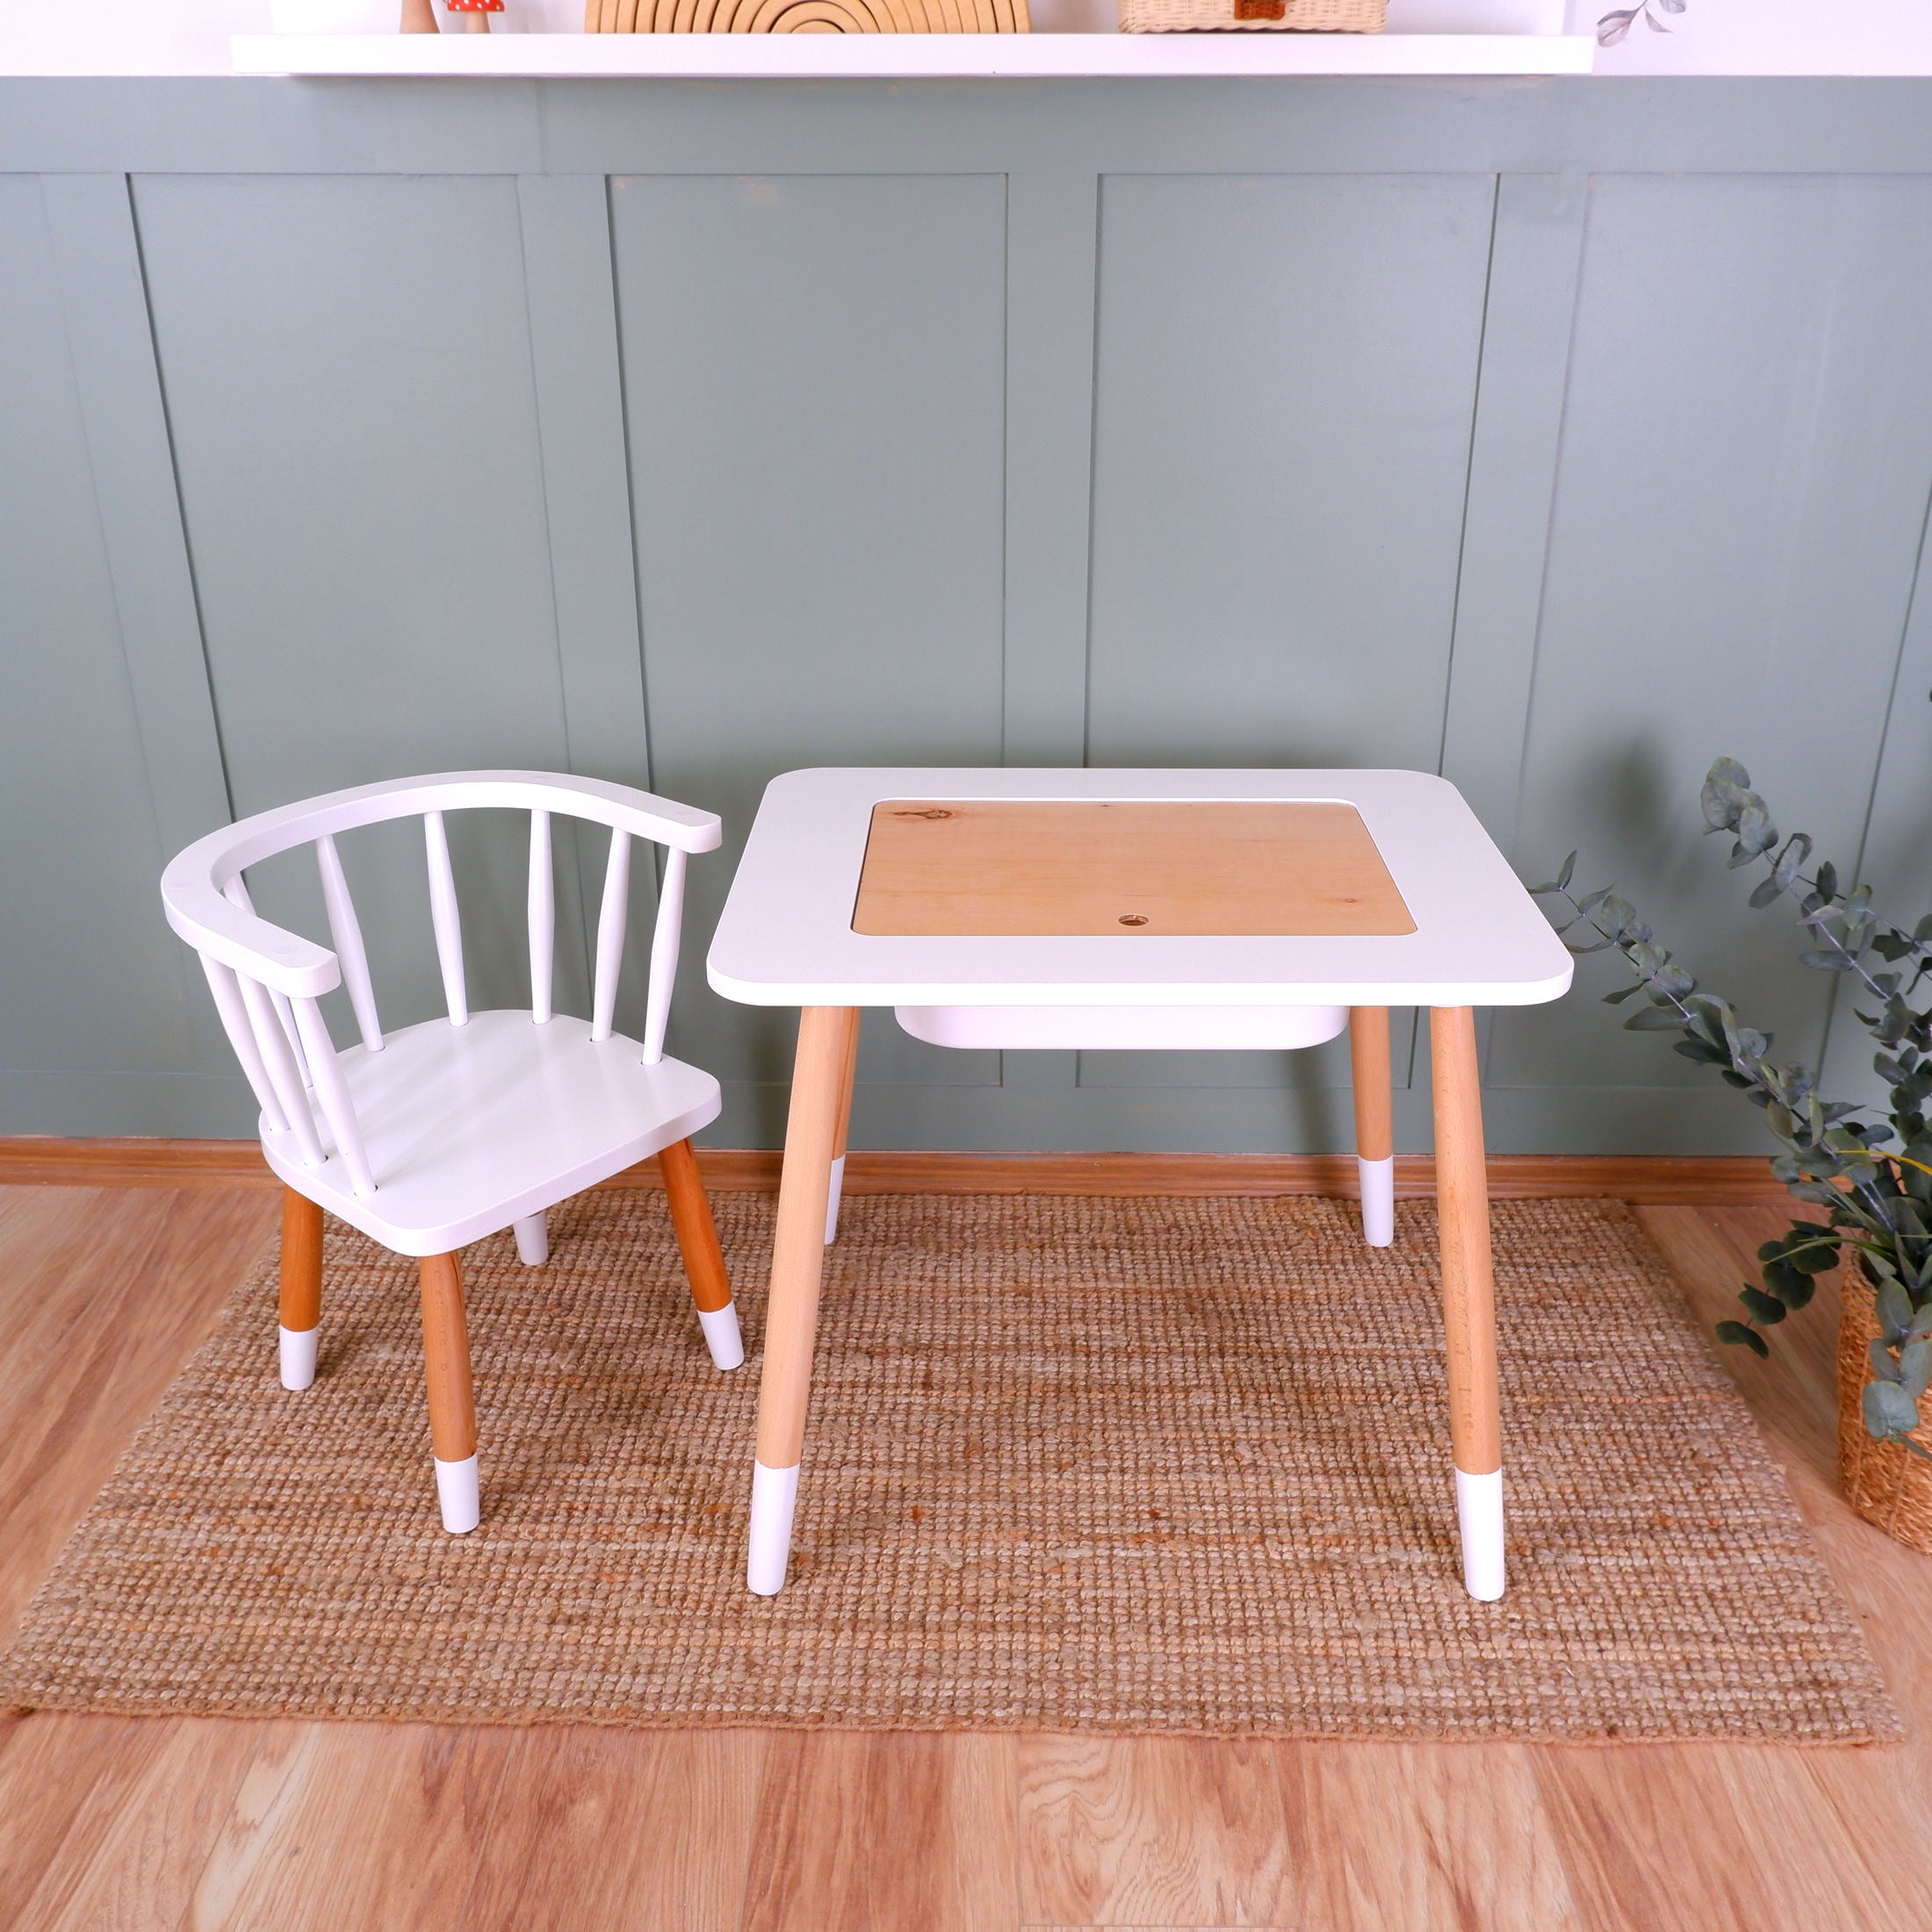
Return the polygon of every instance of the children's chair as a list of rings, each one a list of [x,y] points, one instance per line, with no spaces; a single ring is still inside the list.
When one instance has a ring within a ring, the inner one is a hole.
[[[222,1023],[257,1101],[263,1157],[285,1186],[281,1262],[280,1373],[285,1388],[305,1390],[314,1380],[321,1308],[322,1209],[326,1208],[394,1252],[419,1258],[430,1428],[443,1527],[461,1534],[479,1522],[475,1417],[458,1250],[508,1227],[525,1265],[547,1259],[546,1209],[649,1156],[657,1155],[704,1337],[720,1371],[738,1367],[744,1355],[724,1262],[688,1136],[720,1113],[718,1081],[662,1052],[677,961],[686,857],[719,846],[718,818],[629,788],[585,779],[513,771],[435,775],[343,790],[254,816],[198,840],[166,868],[161,890],[169,926],[198,953]],[[379,1026],[364,946],[335,839],[355,828],[419,814],[424,825],[429,905],[448,1016],[385,1034]],[[482,807],[530,812],[528,919],[530,1009],[470,1012],[445,813]],[[596,941],[592,1018],[588,1021],[552,1011],[554,896],[550,822],[559,815],[609,827],[610,838]],[[625,938],[631,839],[666,847],[642,1042],[615,1034],[612,1023]],[[243,877],[248,868],[305,843],[314,847],[333,952],[256,916]],[[338,984],[346,988],[361,1042],[338,1053],[317,1002]]]

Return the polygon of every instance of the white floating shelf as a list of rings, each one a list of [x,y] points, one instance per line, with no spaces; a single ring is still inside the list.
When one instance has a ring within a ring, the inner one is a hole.
[[[1553,34],[1387,32],[1375,35],[1236,32],[1150,35],[1077,32],[1003,35],[643,34],[234,35],[231,40],[234,71],[249,75],[721,78],[819,78],[1573,75],[1590,73],[1596,44],[1590,36]]]

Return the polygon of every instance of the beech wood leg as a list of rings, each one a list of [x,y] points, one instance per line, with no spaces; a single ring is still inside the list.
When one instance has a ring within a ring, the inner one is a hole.
[[[1431,1030],[1442,1285],[1451,1424],[1465,1584],[1471,1596],[1489,1602],[1503,1596],[1505,1582],[1499,1410],[1491,1249],[1474,1020],[1471,1008],[1433,1008]]]
[[[854,1091],[860,1027],[854,1024],[845,1061],[839,1104],[838,1123],[831,1164],[824,1239],[827,1246],[836,1240],[847,1144],[850,1112]]]
[[[658,1159],[666,1186],[669,1210],[701,1324],[715,1366],[724,1372],[742,1365],[744,1352],[738,1318],[711,1211],[688,1138],[661,1149]]]
[[[766,1323],[747,1573],[748,1587],[758,1595],[775,1595],[784,1583],[804,1430],[825,1245],[824,1236],[833,1150],[840,1138],[840,1097],[859,1016],[857,1009],[825,1007],[802,1011],[788,1123]]]
[[[311,1387],[314,1379],[319,1339],[323,1223],[321,1206],[292,1189],[284,1190],[280,1258],[279,1366],[281,1386],[296,1392]]]
[[[1391,1066],[1388,1009],[1382,1007],[1357,1007],[1351,1010],[1349,1028],[1361,1212],[1365,1242],[1370,1246],[1387,1247],[1394,1242],[1394,1166]]]
[[[429,1409],[442,1525],[453,1534],[475,1529],[479,1519],[474,1402],[458,1258],[452,1253],[421,1258],[420,1275]]]

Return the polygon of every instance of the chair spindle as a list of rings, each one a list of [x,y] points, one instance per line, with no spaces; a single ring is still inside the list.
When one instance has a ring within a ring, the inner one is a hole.
[[[265,989],[248,975],[237,975],[239,986],[258,1048],[306,1165],[319,1168],[325,1159],[294,1051]]]
[[[265,1119],[273,1131],[287,1132],[290,1123],[258,1049],[234,970],[204,953],[198,955],[225,1031]]]
[[[293,1002],[293,1009],[314,1076],[316,1094],[356,1195],[367,1196],[376,1191],[354,1105],[317,1000],[302,998]]]
[[[465,982],[460,919],[443,812],[433,811],[424,814],[424,822],[432,921],[449,1017],[452,1026],[466,1025],[469,1018]]]
[[[627,926],[631,839],[629,833],[613,828],[597,934],[591,1040],[601,1042],[610,1038]]]
[[[650,959],[643,1059],[645,1064],[657,1064],[662,1058],[669,1009],[677,971],[687,859],[683,851],[667,847]]]
[[[315,841],[315,851],[330,931],[344,983],[365,1049],[371,1053],[382,1050],[384,1042],[377,1012],[364,944],[334,837],[325,833]]]
[[[528,915],[532,1020],[538,1025],[549,1023],[553,1015],[553,977],[555,905],[550,812],[536,809],[531,812],[528,898]]]
[[[313,1089],[313,1082],[290,1003],[286,996],[270,988],[261,988],[272,1006],[291,1053],[304,1092]],[[256,910],[242,875],[238,872],[222,889],[225,897],[241,910],[253,915]]]

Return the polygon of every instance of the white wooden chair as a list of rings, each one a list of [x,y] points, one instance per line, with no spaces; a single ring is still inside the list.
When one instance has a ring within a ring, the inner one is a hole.
[[[314,1380],[320,1317],[322,1209],[330,1211],[396,1253],[419,1258],[430,1426],[443,1527],[460,1534],[479,1521],[475,1420],[458,1250],[508,1227],[526,1265],[547,1259],[546,1209],[652,1154],[658,1156],[706,1343],[719,1370],[738,1367],[744,1354],[721,1251],[688,1137],[720,1113],[718,1081],[662,1052],[677,962],[686,856],[718,847],[718,818],[617,784],[530,772],[468,772],[420,777],[344,790],[256,815],[198,840],[166,868],[161,890],[169,926],[199,954],[222,1023],[260,1106],[263,1156],[285,1186],[281,1266],[280,1369],[285,1388],[303,1390]],[[416,814],[424,820],[429,905],[448,1016],[385,1034],[378,1022],[365,949],[335,840],[353,829]],[[451,810],[508,807],[530,813],[528,917],[531,1007],[472,1013],[466,997],[460,922],[443,818]],[[552,1011],[554,898],[550,820],[558,814],[608,826],[611,833],[596,942],[593,1013],[588,1021]],[[638,837],[667,847],[641,1043],[611,1027],[626,930],[631,842]],[[334,951],[265,922],[254,913],[243,875],[248,868],[305,843],[314,846]],[[337,1052],[317,1001],[346,986],[361,1043]]]

